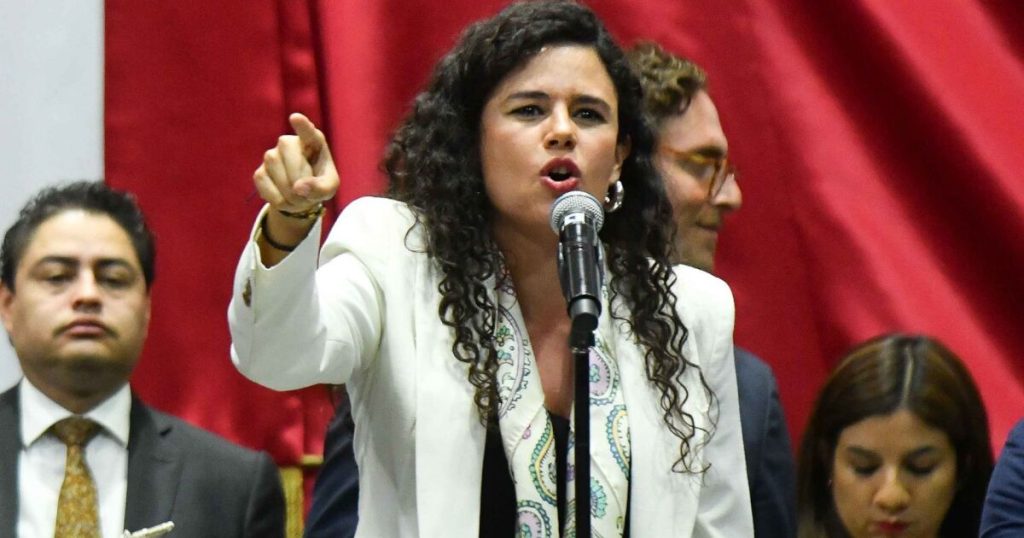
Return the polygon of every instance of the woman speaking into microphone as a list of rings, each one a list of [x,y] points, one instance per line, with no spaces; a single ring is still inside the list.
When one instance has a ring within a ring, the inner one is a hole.
[[[441,62],[389,144],[383,163],[390,182],[387,197],[356,199],[342,213],[319,249],[321,205],[338,189],[339,180],[325,136],[303,115],[290,116],[295,135],[282,136],[253,175],[257,190],[266,202],[239,261],[229,313],[233,361],[245,376],[268,387],[284,391],[320,383],[347,384],[355,422],[355,453],[359,468],[359,537],[573,536],[573,365],[569,346],[570,322],[558,275],[558,237],[549,226],[551,204],[563,193],[579,189],[604,202],[602,307],[590,356],[590,524],[596,537],[752,536],[732,355],[733,305],[727,285],[704,272],[670,265],[671,208],[652,163],[653,132],[641,115],[641,88],[619,47],[591,10],[571,1],[515,2],[494,17],[471,25]]]

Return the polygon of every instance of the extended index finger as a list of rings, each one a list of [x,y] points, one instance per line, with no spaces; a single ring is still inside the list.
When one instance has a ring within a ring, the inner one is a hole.
[[[301,113],[294,113],[289,116],[289,121],[294,131],[299,138],[302,144],[304,156],[312,161],[319,154],[323,147],[325,142],[322,134],[313,123],[313,122]]]

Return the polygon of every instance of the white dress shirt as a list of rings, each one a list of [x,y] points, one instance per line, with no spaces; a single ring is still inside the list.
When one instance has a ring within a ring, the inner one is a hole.
[[[18,534],[21,538],[54,536],[58,499],[65,472],[66,446],[48,430],[55,423],[74,414],[48,398],[24,378],[20,388],[20,417],[21,451],[19,455],[18,482],[19,501]],[[99,507],[100,529],[104,538],[122,537],[126,505],[129,421],[131,397],[127,383],[112,396],[84,415],[101,425],[100,432],[86,445],[85,458],[96,484]]]

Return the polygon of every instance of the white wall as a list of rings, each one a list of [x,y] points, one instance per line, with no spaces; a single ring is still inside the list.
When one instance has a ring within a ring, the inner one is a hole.
[[[43,185],[78,179],[102,179],[103,172],[103,0],[44,0],[38,1],[0,0],[0,98],[0,162],[4,165],[0,178],[0,229],[7,230],[25,201]],[[6,338],[0,340],[0,390],[13,385],[21,375],[16,360]]]

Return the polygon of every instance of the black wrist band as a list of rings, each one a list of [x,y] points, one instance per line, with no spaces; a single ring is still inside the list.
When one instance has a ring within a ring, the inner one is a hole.
[[[270,236],[267,225],[267,215],[265,214],[261,220],[260,227],[260,235],[266,242],[269,245],[275,249],[285,252],[292,252],[298,245],[298,244],[290,246],[279,243]]]

